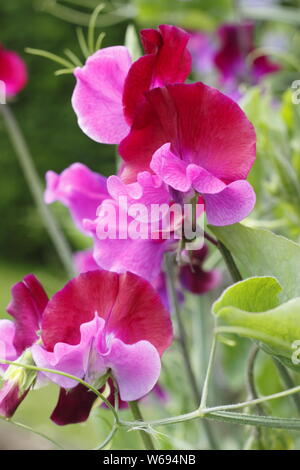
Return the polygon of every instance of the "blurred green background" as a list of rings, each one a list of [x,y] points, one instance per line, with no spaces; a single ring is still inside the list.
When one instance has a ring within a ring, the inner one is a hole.
[[[42,182],[47,170],[61,171],[75,161],[82,162],[94,170],[108,176],[115,171],[115,150],[113,146],[99,145],[84,135],[78,127],[70,101],[75,79],[70,75],[55,78],[53,73],[58,67],[48,60],[25,54],[25,47],[43,49],[61,55],[64,49],[69,48],[80,56],[75,31],[77,20],[86,22],[87,16],[98,2],[93,0],[70,0],[58,2],[47,0],[12,0],[0,2],[0,41],[7,48],[17,51],[27,63],[30,81],[24,91],[10,104],[23,131]],[[9,300],[11,286],[29,272],[33,272],[41,279],[50,295],[62,286],[66,276],[33,201],[2,121],[0,119],[0,186],[1,190],[0,207],[1,232],[0,237],[0,298],[1,316],[5,315],[5,308]],[[134,0],[132,1],[106,1],[108,9],[117,9],[118,15],[106,16],[106,24],[114,23],[99,29],[105,31],[104,47],[123,43],[127,24],[134,22],[137,28],[154,26],[164,22],[178,24],[189,29],[212,31],[222,22],[236,20],[240,14],[237,0],[219,0],[215,2],[204,0]],[[16,413],[16,420],[27,424],[59,441],[67,448],[91,448],[103,440],[109,431],[110,414],[105,410],[97,408],[86,424],[57,428],[48,418],[55,403],[57,391],[55,386],[32,392]],[[145,419],[181,413],[190,410],[189,391],[185,389],[178,344],[176,340],[165,358],[162,382],[171,395],[166,405],[153,397],[147,398],[149,406],[145,406]],[[221,346],[219,365],[215,379],[215,401],[244,399],[244,371],[249,342],[239,340],[235,349]],[[209,345],[199,344],[199,336],[205,337],[212,327],[209,313],[211,301],[218,295],[219,291],[203,298],[189,298],[185,310],[187,328],[191,333],[191,351],[198,380],[202,379]],[[273,2],[284,9],[286,17],[272,5],[258,25],[259,34],[270,30],[283,31],[291,37],[298,33],[300,25],[299,0]],[[207,444],[200,423],[190,423],[161,429],[158,441],[158,448],[205,448]],[[35,448],[53,448],[46,440],[6,423],[0,423],[0,449]],[[260,151],[271,155],[274,150],[266,145],[274,111],[269,107],[257,117],[257,99],[263,108],[261,97],[257,95],[248,100],[249,113],[254,110],[253,120],[264,139]],[[223,448],[242,447],[251,430],[220,424],[214,426]],[[259,384],[262,393],[273,393],[280,390],[280,384],[270,359],[264,359],[258,364]],[[65,209],[58,205],[53,209],[74,250],[84,247],[87,243],[75,230]],[[121,431],[113,442],[113,448],[140,448],[141,444],[138,433]],[[281,94],[298,75],[288,66],[273,83],[272,93]],[[286,416],[293,416],[294,411],[290,402],[273,401],[272,410]],[[259,158],[252,182],[258,191],[263,187],[262,180],[271,178],[262,172]],[[296,223],[284,229],[295,239],[299,237],[299,207],[295,208],[291,203],[293,211],[298,213]],[[285,135],[287,142],[297,142],[298,128],[290,126]],[[270,189],[272,204],[281,215],[273,185]],[[280,200],[289,205],[287,194],[280,194]],[[252,8],[253,20],[262,13]],[[289,447],[290,435],[285,435],[285,447]],[[294,44],[295,54],[299,54],[299,48]],[[71,9],[76,9],[76,15],[70,13]],[[258,209],[264,208],[265,201]],[[57,8],[61,4],[65,9]],[[266,210],[270,209],[269,201]]]

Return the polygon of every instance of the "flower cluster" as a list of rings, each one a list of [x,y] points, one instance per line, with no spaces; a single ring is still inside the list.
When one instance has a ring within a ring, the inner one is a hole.
[[[117,385],[121,400],[128,401],[140,399],[153,389],[160,375],[160,357],[172,342],[172,330],[163,264],[165,252],[177,250],[182,261],[178,271],[178,281],[188,290],[200,294],[212,289],[219,281],[219,273],[202,270],[208,249],[203,244],[190,252],[194,240],[186,237],[183,227],[188,215],[179,211],[170,213],[173,207],[191,206],[191,222],[193,226],[205,213],[208,223],[214,225],[234,224],[249,215],[255,204],[255,193],[246,179],[255,159],[256,138],[254,128],[238,105],[219,91],[202,83],[186,83],[191,67],[191,57],[188,48],[189,35],[178,27],[163,25],[157,30],[149,29],[140,32],[145,54],[133,63],[126,47],[116,46],[99,50],[89,58],[84,66],[75,69],[76,84],[72,99],[80,128],[91,138],[100,143],[117,144],[121,162],[118,174],[106,178],[91,171],[83,164],[75,163],[58,175],[52,171],[47,172],[46,204],[59,201],[68,208],[77,228],[93,240],[93,252],[78,253],[74,261],[80,274],[49,300],[38,280],[31,274],[14,286],[8,312],[14,319],[0,321],[0,358],[21,364],[1,366],[4,383],[0,393],[0,413],[10,417],[32,386],[40,386],[50,380],[61,387],[60,396],[51,418],[58,424],[74,423],[86,420],[96,397],[73,377],[83,380],[101,391],[107,380]],[[124,227],[134,226],[140,236],[128,237]],[[115,237],[104,237],[106,224],[114,231]],[[36,365],[41,371],[22,369],[22,365]],[[147,215],[149,208],[152,217],[151,224]],[[137,203],[147,210],[135,209]],[[183,234],[180,240],[175,236],[179,233]],[[113,211],[117,218],[110,218]]]

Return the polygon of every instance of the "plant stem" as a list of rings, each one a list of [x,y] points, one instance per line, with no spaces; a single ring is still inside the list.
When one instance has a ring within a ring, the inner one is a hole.
[[[43,197],[43,190],[31,156],[23,135],[19,126],[13,114],[8,105],[0,105],[0,112],[2,113],[7,130],[27,182],[30,191],[46,227],[63,265],[68,275],[72,277],[76,275],[76,272],[73,264],[71,251],[67,242],[64,236],[51,212],[44,202]]]
[[[146,450],[155,450],[155,447],[152,438],[149,433],[144,430],[140,429],[140,435],[143,442]],[[131,401],[133,402],[129,402],[129,405],[134,418],[135,419],[140,423],[138,424],[143,424],[144,421],[137,401]]]
[[[276,366],[281,377],[283,384],[289,389],[294,388],[295,384],[293,380],[285,366],[277,359],[273,358],[274,363]],[[300,398],[299,394],[295,394],[291,396],[293,400],[297,410],[300,415]]]
[[[218,247],[223,257],[227,267],[231,275],[234,282],[238,282],[242,280],[242,277],[231,254],[229,250],[225,247],[222,242],[218,241]]]
[[[255,383],[254,370],[255,362],[258,354],[260,350],[258,346],[254,344],[250,351],[249,358],[248,356],[247,378],[247,383],[249,391],[250,398],[252,399],[256,399],[259,397],[258,396]],[[263,408],[259,403],[257,406],[256,404],[257,413],[263,415]]]
[[[216,336],[214,333],[209,360],[207,370],[202,392],[201,403],[199,409],[202,409],[206,407],[207,403],[209,384],[210,378],[213,366],[214,359],[215,355],[217,341],[216,340]]]

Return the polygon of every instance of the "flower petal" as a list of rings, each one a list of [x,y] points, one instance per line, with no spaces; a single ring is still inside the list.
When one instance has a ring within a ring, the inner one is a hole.
[[[4,319],[0,321],[0,359],[11,360],[15,360],[18,356],[17,352],[14,346],[15,331],[16,331],[15,323],[9,320]],[[0,363],[0,375],[5,372],[8,366]]]
[[[184,82],[190,73],[191,65],[191,56],[187,49],[187,44],[190,36],[184,31],[178,27],[167,25],[161,25],[158,31],[151,29],[146,29],[141,31],[141,37],[146,54],[133,63],[129,71],[125,81],[123,100],[124,106],[124,112],[129,123],[132,124],[134,118],[140,107],[145,101],[144,93],[152,88],[178,82]]]
[[[98,396],[91,392],[86,387],[80,384],[74,388],[67,390],[61,388],[57,404],[51,415],[51,419],[55,424],[60,425],[74,424],[86,421],[88,418],[93,405]]]
[[[52,369],[66,373],[82,379],[88,373],[89,353],[94,339],[99,328],[104,329],[104,321],[96,315],[92,321],[84,323],[80,326],[80,342],[75,345],[69,344],[62,342],[57,342],[54,347],[53,352],[48,351],[38,344],[32,345],[32,356],[37,366],[41,368]],[[77,385],[76,381],[67,377],[53,373],[42,372],[48,379],[64,388],[73,388]],[[105,368],[101,362],[97,362],[99,375],[101,375],[101,370],[105,373]]]
[[[45,203],[51,203],[55,201],[59,201],[69,209],[75,223],[79,230],[84,231],[82,223],[83,219],[88,218],[94,219],[96,216],[97,207],[108,195],[106,187],[106,178],[98,174],[93,172],[87,167],[80,163],[75,163],[66,169],[59,175],[52,171],[48,171],[46,175],[47,187],[45,193]]]
[[[28,76],[27,69],[25,63],[18,54],[13,51],[5,50],[0,44],[0,80],[5,83],[5,91],[8,96],[13,96],[22,90],[26,84],[28,80]]]
[[[37,340],[37,332],[40,328],[41,319],[48,302],[48,298],[43,288],[34,275],[29,274],[20,282],[14,285],[12,289],[12,299],[7,308],[7,312],[15,319],[15,326],[16,330],[13,344],[17,351],[18,355],[22,353],[24,349],[32,345]]]
[[[106,358],[106,363],[112,370],[114,376],[118,384],[121,399],[124,401],[131,401],[136,400],[142,397],[152,390],[158,379],[160,374],[160,357],[155,347],[147,341],[140,341],[134,344],[129,345],[124,343],[118,339],[113,339],[110,351]]]
[[[249,215],[249,213],[254,209],[256,198],[255,193],[251,185],[246,181],[235,181],[226,187],[224,190],[217,194],[213,194],[205,195],[205,206],[208,223],[217,226],[230,225],[239,222]]]
[[[98,51],[90,57],[82,68],[76,68],[74,73],[77,81],[72,98],[72,103],[74,110],[77,115],[79,125],[83,131],[91,138],[99,143],[117,144],[128,134],[129,128],[125,120],[123,113],[122,98],[124,83],[127,74],[131,64],[131,59],[127,48],[120,46],[115,46],[102,49]]]
[[[255,160],[256,148],[256,135],[252,125],[238,105],[229,98],[217,90],[202,83],[182,84],[170,85],[165,88],[157,88],[147,93],[147,97],[158,115],[167,140],[172,144],[172,152],[188,163],[194,163],[224,182],[229,183],[238,179],[245,179]]]
[[[164,308],[157,293],[149,283],[131,273],[121,274],[105,271],[92,271],[80,275],[71,281],[51,299],[43,315],[42,330],[42,338],[44,346],[47,351],[53,351],[55,344],[59,342],[77,345],[80,341],[80,324],[92,321],[96,311],[105,321],[109,316],[108,331],[113,333],[120,339],[129,344],[135,343],[141,340],[148,340],[161,353],[170,345],[172,338],[172,327],[168,313]]]

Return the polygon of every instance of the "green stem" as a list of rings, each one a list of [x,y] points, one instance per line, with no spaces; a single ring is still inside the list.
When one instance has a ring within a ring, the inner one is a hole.
[[[17,122],[10,108],[6,105],[0,105],[0,112],[2,113],[7,130],[21,167],[23,171],[33,198],[42,218],[63,265],[68,275],[72,277],[76,275],[76,272],[73,264],[71,251],[66,240],[50,210],[45,204],[43,198],[43,190],[28,148],[23,135]]]
[[[128,403],[130,404],[129,405],[132,413],[135,420],[137,420],[139,425],[143,424],[144,422],[143,417],[142,415],[137,401],[132,401]],[[152,438],[149,433],[144,430],[140,429],[140,435],[146,450],[155,450],[155,447]]]
[[[278,359],[274,358],[273,359],[274,363],[276,366],[281,377],[283,384],[289,389],[295,388],[295,384],[291,376],[286,368]],[[297,394],[295,394],[291,396],[294,402],[296,408],[299,414],[300,414],[300,396]]]
[[[242,277],[229,250],[225,247],[222,242],[218,241],[218,247],[223,257],[227,267],[231,275],[234,282],[238,282],[242,280]]]
[[[258,396],[255,383],[254,368],[257,356],[260,350],[258,346],[254,344],[251,350],[248,358],[247,373],[247,383],[249,391],[250,398],[252,399],[256,399],[259,397]],[[259,404],[255,406],[259,415],[263,415],[264,413],[263,407]]]
[[[202,393],[201,402],[199,409],[202,409],[206,407],[207,403],[209,386],[210,377],[213,369],[213,364],[215,355],[217,340],[216,341],[216,336],[214,333],[211,349],[208,365]]]

